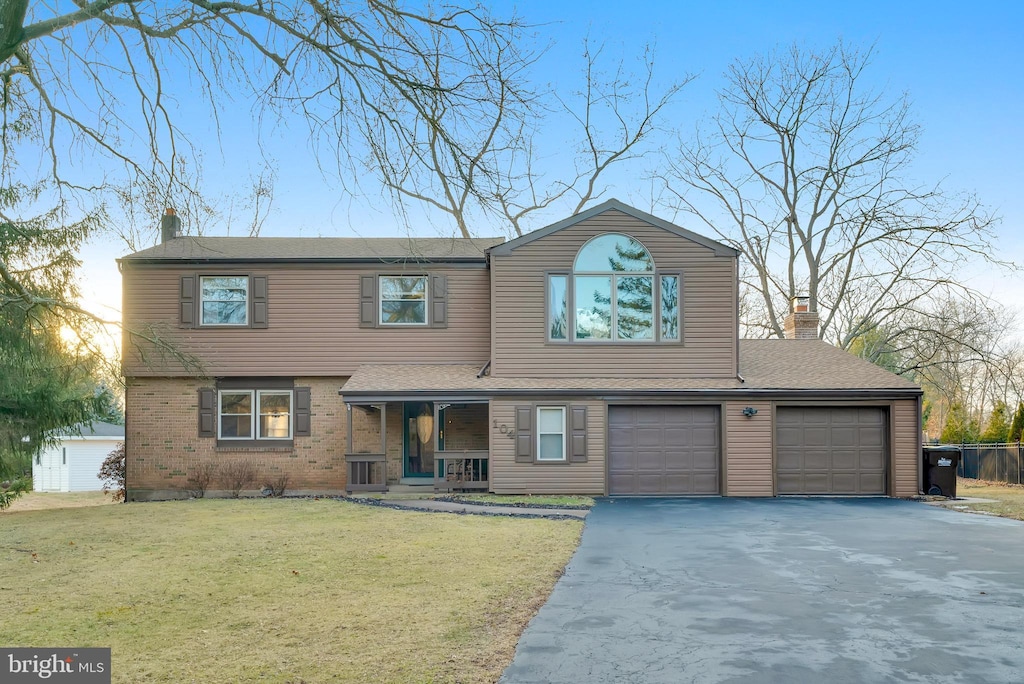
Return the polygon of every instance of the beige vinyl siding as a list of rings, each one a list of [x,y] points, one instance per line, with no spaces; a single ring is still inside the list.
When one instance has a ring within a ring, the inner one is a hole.
[[[156,335],[182,353],[202,359],[201,371],[211,376],[224,375],[294,376],[299,375],[350,375],[358,366],[368,363],[483,363],[489,358],[489,274],[485,268],[424,268],[413,265],[364,269],[334,266],[270,264],[225,267],[205,266],[126,266],[123,275],[125,327]],[[261,328],[179,329],[179,277],[195,273],[202,275],[234,273],[268,275],[268,328]],[[359,275],[370,273],[404,273],[440,273],[448,277],[448,327],[359,328]],[[191,376],[172,355],[155,350],[150,343],[139,341],[145,351],[144,361],[125,333],[123,343],[125,376]]]
[[[725,406],[726,437],[725,492],[726,496],[742,496],[757,497],[774,495],[773,442],[773,423],[772,404],[766,401],[727,402]],[[755,408],[758,412],[755,416],[748,418],[741,413],[745,407]]]
[[[490,405],[491,429],[490,475],[492,492],[514,494],[603,494],[605,490],[606,407],[603,401],[551,398],[540,401],[524,398],[492,400]],[[500,432],[500,426],[504,425],[508,431],[515,430],[515,406],[544,405],[587,406],[587,461],[583,463],[516,463],[514,454],[515,440]]]
[[[737,346],[736,278],[734,257],[717,257],[710,249],[617,211],[608,211],[514,250],[509,256],[492,256],[493,325],[492,330],[492,375],[499,377],[733,377],[736,373]],[[639,239],[650,252],[659,272],[681,272],[683,344],[623,343],[547,343],[545,314],[546,270],[570,271],[578,249],[590,238],[606,232],[621,232]]]
[[[918,479],[919,459],[919,428],[917,416],[917,400],[897,400],[892,403],[894,441],[892,450],[893,482],[891,489],[891,496],[903,497],[916,496],[919,492]]]

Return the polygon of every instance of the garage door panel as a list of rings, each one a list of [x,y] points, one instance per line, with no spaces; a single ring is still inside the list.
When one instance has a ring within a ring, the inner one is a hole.
[[[830,443],[833,448],[850,447],[859,444],[859,430],[855,427],[833,427],[830,432]]]
[[[827,450],[819,449],[807,449],[802,451],[802,459],[799,459],[796,469],[807,470],[828,471],[831,461],[830,454]]]
[[[632,427],[636,422],[636,410],[630,407],[617,407],[616,412],[609,412],[607,419],[609,426],[619,426]]]
[[[609,448],[630,448],[634,447],[636,443],[635,432],[631,426],[612,426],[609,432]]]
[[[635,460],[635,468],[639,470],[663,470],[666,465],[666,454],[660,450],[637,450]]]
[[[615,473],[609,473],[609,491],[633,491],[637,488],[636,479],[632,472],[628,473]]]
[[[886,412],[883,408],[839,407],[779,407],[776,411],[776,493],[784,494],[884,494],[887,459],[886,434]]]
[[[884,480],[884,476],[881,474],[862,474],[860,477],[860,484],[859,493],[867,492],[884,491],[885,487]]]
[[[824,427],[812,427],[808,426],[802,431],[801,445],[805,447],[826,447],[829,443],[829,430]]]
[[[706,450],[694,450],[692,453],[693,470],[716,471],[717,473],[719,458],[717,450],[704,449]]]
[[[637,427],[635,430],[636,440],[635,444],[637,448],[654,447],[659,447],[663,442],[663,436],[661,427]]]
[[[884,470],[885,464],[885,452],[881,449],[875,450],[861,450],[858,455],[860,469],[865,470]]]
[[[666,492],[664,485],[664,476],[661,472],[657,474],[648,474],[638,475],[636,479],[638,488],[636,493],[641,494],[660,494]]]
[[[685,447],[691,445],[691,430],[686,428],[678,427],[666,427],[663,432],[664,444],[671,446],[678,446]]]
[[[719,431],[716,425],[715,427],[695,427],[691,432],[691,442],[694,447],[717,447],[719,439]]]
[[[862,467],[861,458],[861,454],[855,450],[834,450],[831,454],[831,466],[834,471],[850,471],[855,472]]]
[[[857,439],[860,447],[876,447],[880,448],[884,446],[884,432],[876,427],[862,427],[858,429]]]
[[[715,407],[650,406],[646,407],[625,407],[611,406],[609,410],[609,490],[611,494],[683,495],[688,494],[718,494],[720,490],[719,480],[720,444],[719,409]]]
[[[616,448],[608,451],[609,467],[609,471],[632,471],[636,469],[636,452],[632,450],[628,450]]]
[[[854,494],[858,493],[859,477],[856,473],[844,473],[832,472],[832,486],[830,490],[824,490],[828,493],[839,494]]]
[[[636,416],[636,423],[639,425],[660,425],[664,423],[663,407],[640,407],[633,410]]]
[[[717,427],[718,423],[718,409],[715,407],[691,407],[690,411],[692,415],[692,424],[699,425],[712,426]]]

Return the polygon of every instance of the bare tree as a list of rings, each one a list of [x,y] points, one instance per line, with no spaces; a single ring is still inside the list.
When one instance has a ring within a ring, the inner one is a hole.
[[[878,328],[890,347],[912,344],[898,339],[936,331],[936,304],[963,297],[980,298],[957,280],[959,268],[974,258],[991,259],[990,230],[993,221],[974,196],[947,192],[939,185],[920,186],[912,181],[909,165],[919,137],[906,96],[888,98],[863,83],[872,51],[858,52],[841,43],[819,53],[799,48],[732,64],[709,130],[699,131],[693,141],[681,140],[678,156],[668,158],[664,198],[672,207],[695,217],[725,241],[737,248],[751,265],[742,282],[751,295],[749,329],[767,336],[783,336],[783,321],[793,295],[806,294],[821,317],[820,336],[844,349]]]
[[[566,199],[573,214],[605,192],[601,181],[611,167],[646,157],[651,151],[649,140],[660,131],[662,114],[692,77],[687,75],[659,90],[654,86],[654,60],[652,50],[645,50],[642,71],[630,74],[620,60],[607,72],[602,69],[604,46],[594,47],[589,40],[584,44],[582,86],[573,93],[539,92],[526,99],[521,90],[515,98],[507,86],[528,64],[516,55],[499,54],[493,67],[500,77],[494,80],[492,99],[498,103],[469,145],[463,174],[456,171],[460,162],[437,135],[430,135],[417,147],[375,150],[375,162],[388,190],[399,204],[417,202],[451,220],[463,237],[471,237],[476,220],[486,217],[504,224],[510,235],[522,235],[526,218]],[[540,131],[570,129],[573,140],[560,141],[559,154],[570,159],[567,175],[542,174],[535,166],[538,157],[537,140]],[[445,118],[449,104],[440,97],[432,103],[432,115]]]
[[[260,119],[300,114],[308,124],[320,159],[332,159],[341,183],[353,188],[376,151],[419,148],[429,139],[452,161],[447,173],[468,182],[471,143],[496,109],[514,109],[525,93],[513,65],[528,58],[520,53],[522,24],[517,18],[497,19],[481,6],[431,6],[416,12],[392,0],[345,3],[327,0],[237,2],[202,0],[155,1],[85,0],[68,5],[8,0],[0,11],[0,81],[4,119],[18,117],[28,129],[29,144],[21,146],[24,154],[41,147],[50,185],[90,210],[107,189],[136,202],[143,198],[180,207],[187,220],[204,209],[197,153],[184,133],[180,103],[202,98],[218,127],[238,98],[250,98]],[[4,128],[4,163],[19,150]]]

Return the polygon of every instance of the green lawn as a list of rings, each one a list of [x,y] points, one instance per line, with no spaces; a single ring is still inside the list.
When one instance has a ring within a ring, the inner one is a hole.
[[[997,503],[977,503],[955,502],[956,506],[965,505],[970,509],[992,513],[1004,517],[1020,520],[1024,520],[1024,485],[1009,484],[962,478],[958,478],[957,487],[957,496],[994,499]]]
[[[519,633],[547,595],[576,547],[583,523],[575,521],[501,518],[397,511],[329,500],[204,500],[6,513],[0,517],[0,597],[4,606],[0,642],[8,646],[110,646],[113,650],[113,682],[494,682],[511,658]]]

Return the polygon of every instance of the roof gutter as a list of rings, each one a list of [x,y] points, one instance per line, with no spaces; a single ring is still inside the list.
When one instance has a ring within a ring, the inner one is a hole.
[[[578,388],[570,389],[548,388],[496,388],[492,389],[425,389],[382,391],[346,391],[339,389],[338,394],[344,396],[345,400],[374,401],[423,400],[429,398],[439,399],[478,398],[521,396],[586,396],[612,400],[641,397],[672,398],[691,401],[695,398],[708,399],[719,397],[725,399],[746,398],[750,397],[803,400],[816,399],[826,399],[841,400],[846,399],[887,401],[893,399],[905,399],[919,397],[923,391],[915,388],[864,389],[856,390],[810,390],[754,389],[750,388],[682,390],[678,389],[640,389]]]

